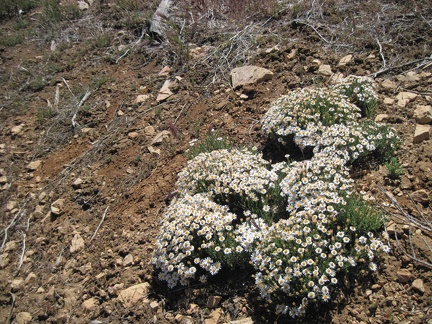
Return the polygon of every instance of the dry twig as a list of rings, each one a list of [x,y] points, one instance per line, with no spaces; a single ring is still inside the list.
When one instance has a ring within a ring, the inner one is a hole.
[[[90,239],[90,241],[92,241],[96,235],[102,224],[103,223],[107,213],[109,206],[107,206],[104,212],[101,220],[94,233]]]
[[[407,213],[400,205],[382,186],[378,185],[378,187],[380,190],[392,204],[401,214],[392,213],[390,214],[405,224],[409,225],[409,231],[408,236],[410,248],[410,251],[403,247],[395,230],[395,238],[399,249],[407,256],[414,261],[422,265],[432,269],[432,261],[428,260],[420,259],[417,255],[415,251],[414,244],[412,238],[411,227],[413,226],[422,230],[427,233],[428,237],[432,237],[432,222],[424,215],[413,201],[410,195],[409,196],[421,218],[421,220]],[[432,256],[432,247],[428,243],[423,236],[421,238],[429,250]]]

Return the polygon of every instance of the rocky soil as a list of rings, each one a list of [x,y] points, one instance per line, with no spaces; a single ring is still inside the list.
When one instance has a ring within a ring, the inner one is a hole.
[[[376,119],[394,126],[404,143],[397,155],[406,172],[397,180],[389,179],[386,166],[377,166],[353,173],[358,191],[388,211],[387,229],[392,248],[374,277],[346,278],[333,302],[311,308],[303,323],[432,323],[432,207],[432,85],[431,10],[422,11],[425,22],[414,42],[407,33],[405,47],[382,46],[330,47],[322,30],[276,19],[256,44],[246,63],[268,69],[272,75],[233,89],[229,75],[232,61],[227,62],[225,71],[208,63],[222,41],[217,37],[186,46],[188,62],[180,62],[181,54],[141,33],[137,25],[121,16],[111,0],[84,7],[80,17],[50,30],[43,24],[43,8],[1,22],[0,33],[4,39],[23,31],[24,41],[16,45],[0,44],[0,323],[237,323],[300,322],[273,315],[260,298],[247,273],[226,273],[208,284],[170,291],[157,281],[150,259],[160,220],[173,191],[177,173],[186,165],[185,153],[192,139],[205,137],[213,129],[238,144],[253,144],[263,147],[265,140],[258,123],[272,100],[292,89],[311,85],[329,84],[342,75],[370,75],[375,77],[380,100]],[[388,198],[394,198],[417,224],[409,223]],[[23,20],[27,26],[16,29]],[[408,11],[403,19],[412,19]],[[238,35],[238,42],[246,41]]]

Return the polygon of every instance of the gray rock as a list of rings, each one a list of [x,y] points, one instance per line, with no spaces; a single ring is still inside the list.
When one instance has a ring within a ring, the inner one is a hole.
[[[16,314],[15,319],[16,324],[26,324],[31,322],[32,321],[32,317],[30,313],[28,312],[21,312]]]
[[[429,139],[432,127],[428,125],[416,125],[415,134],[414,133],[413,143],[416,144]]]
[[[85,244],[83,239],[78,233],[76,234],[75,234],[72,240],[70,248],[70,252],[73,253],[77,252],[83,249]]]
[[[396,98],[398,101],[398,106],[402,108],[406,106],[407,103],[415,99],[418,95],[412,92],[400,92],[396,97]]]
[[[228,322],[231,324],[254,324],[254,322],[252,318],[250,317],[248,317],[246,318],[233,321]]]
[[[382,122],[383,122],[389,119],[389,115],[387,114],[378,114],[375,118],[375,122],[379,123]]]
[[[430,200],[430,195],[427,190],[423,189],[421,189],[412,193],[412,195],[411,195],[414,201],[423,204],[427,204]]]
[[[422,124],[427,124],[432,122],[432,106],[428,105],[417,105],[415,110],[414,113],[414,117],[417,123]]]
[[[246,85],[254,84],[268,80],[270,80],[273,76],[273,72],[267,69],[256,66],[244,66],[242,67],[234,68],[230,73],[232,81],[232,85],[234,89]]]
[[[325,76],[331,76],[333,73],[331,69],[331,66],[329,65],[322,64],[324,65],[320,65],[318,69],[318,74]]]
[[[137,303],[143,299],[147,298],[150,286],[150,284],[146,282],[143,283],[135,285],[123,290],[119,293],[118,299],[127,307],[132,307]]]
[[[403,283],[407,283],[411,281],[413,279],[413,275],[409,270],[405,269],[402,269],[398,270],[396,275],[397,275],[398,280]]]
[[[54,216],[58,216],[63,212],[63,208],[65,199],[59,199],[52,203],[50,209],[52,214],[56,215]]]
[[[344,66],[349,63],[352,59],[352,55],[347,55],[345,56],[339,61],[338,66]]]
[[[423,280],[421,279],[415,279],[412,283],[412,288],[421,293],[425,293],[425,289]]]
[[[31,162],[27,165],[27,169],[30,171],[34,171],[37,170],[40,166],[42,162],[42,160],[36,160]]]

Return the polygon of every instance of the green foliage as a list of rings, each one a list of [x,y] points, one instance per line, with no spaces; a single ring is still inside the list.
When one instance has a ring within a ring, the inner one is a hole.
[[[40,76],[37,76],[29,82],[28,87],[29,90],[36,92],[41,90],[46,86],[46,82],[44,78]]]
[[[383,214],[376,208],[371,205],[360,196],[356,194],[354,194],[345,197],[346,205],[339,205],[338,208],[339,213],[337,223],[338,221],[339,226],[354,226],[360,234],[365,234],[369,232],[375,232],[379,230],[383,227],[385,222],[385,218]]]
[[[81,12],[78,7],[77,3],[70,3],[62,4],[55,0],[44,0],[44,13],[47,19],[51,24],[55,25],[65,20],[72,20],[77,19],[81,16]]]
[[[391,157],[393,158],[390,158],[389,162],[385,163],[385,167],[387,168],[387,173],[389,178],[393,180],[396,180],[400,178],[400,176],[404,174],[405,173],[405,169],[401,166],[397,158],[395,157]]]
[[[39,0],[1,0],[0,3],[0,21],[15,16],[19,14],[19,10],[23,10],[21,11],[26,12],[34,8],[39,4]]]
[[[190,147],[186,153],[187,160],[190,160],[202,153],[208,153],[215,150],[225,149],[229,149],[233,146],[231,142],[227,139],[221,136],[214,132],[210,132],[210,133],[204,140],[199,140],[195,139],[190,142]]]
[[[93,47],[98,49],[103,48],[109,47],[112,41],[111,36],[109,33],[101,33],[97,35],[96,36],[93,43]]]
[[[378,102],[377,95],[375,91],[375,85],[373,80],[369,78],[365,77],[350,76],[343,79],[336,84],[336,85],[332,87],[342,94],[348,97],[349,101],[359,107],[361,110],[362,117],[366,117],[371,118],[374,116]]]
[[[372,158],[384,161],[395,152],[400,142],[394,129],[368,120],[360,120],[360,105],[373,97],[374,93],[369,96],[355,89],[362,86],[357,78],[350,78],[336,88],[304,89],[294,91],[274,101],[263,119],[263,128],[272,139],[276,138],[285,145],[289,140],[303,151],[307,148],[314,152],[311,157],[287,162],[292,151],[288,150],[278,164],[263,159],[256,149],[234,149],[214,134],[201,141],[192,141],[188,156],[188,164],[178,175],[177,185],[179,196],[173,201],[164,217],[152,261],[160,272],[158,277],[172,288],[178,284],[186,285],[195,280],[205,281],[209,275],[216,275],[222,267],[231,268],[253,266],[256,286],[264,300],[274,305],[276,312],[296,317],[305,314],[308,304],[329,301],[342,273],[358,271],[368,266],[371,271],[378,269],[374,259],[382,252],[388,252],[391,248],[373,234],[382,228],[385,220],[381,212],[353,192],[353,181],[348,170],[354,161]]]
[[[0,45],[6,46],[8,47],[12,47],[23,43],[24,39],[23,35],[20,33],[16,33],[12,35],[5,35],[0,38]]]
[[[39,108],[37,112],[37,119],[39,123],[41,123],[48,119],[50,119],[56,116],[58,114],[52,108],[48,107],[43,107],[45,108]]]

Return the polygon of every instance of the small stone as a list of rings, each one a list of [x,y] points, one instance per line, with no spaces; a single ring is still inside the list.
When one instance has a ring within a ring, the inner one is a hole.
[[[426,204],[429,203],[431,197],[427,190],[423,189],[421,189],[412,193],[412,195],[411,195],[414,201],[422,204]]]
[[[75,189],[80,189],[82,185],[85,182],[80,178],[78,178],[73,182],[72,187]]]
[[[432,127],[428,125],[416,125],[415,134],[414,133],[413,143],[416,144],[429,139]]]
[[[121,117],[122,115],[123,117],[124,113],[122,110],[118,110],[117,112],[117,116]]]
[[[387,98],[384,98],[383,102],[385,103],[383,104],[389,105],[393,105],[395,101],[393,98],[390,98],[386,97]]]
[[[402,108],[406,106],[407,103],[415,99],[418,95],[414,93],[410,92],[400,92],[396,97],[396,98],[398,101],[398,106]]]
[[[82,308],[87,311],[91,311],[95,309],[98,305],[99,304],[97,299],[94,297],[91,298],[86,300],[82,303]]]
[[[212,309],[218,307],[222,299],[222,297],[220,296],[213,296],[213,295],[209,297],[207,301],[207,308]]]
[[[329,80],[330,83],[335,84],[342,80],[344,77],[343,73],[337,72],[332,75],[331,76]]]
[[[37,170],[40,166],[42,162],[42,160],[36,160],[31,162],[27,165],[27,169],[30,171],[34,171]]]
[[[79,9],[83,11],[84,10],[90,9],[89,8],[89,4],[87,2],[83,1],[78,1],[77,4]]]
[[[18,279],[14,279],[11,284],[11,289],[15,291],[19,290],[19,289],[23,288],[24,284],[24,280],[20,278],[16,278]]]
[[[138,95],[136,98],[135,102],[138,104],[145,102],[149,99],[151,98],[151,96],[146,94],[142,95]]]
[[[222,309],[220,308],[217,309],[213,311],[209,314],[209,318],[205,319],[204,324],[216,324],[218,323],[220,319],[223,315],[224,314]]]
[[[171,132],[167,130],[165,130],[160,132],[152,139],[151,145],[161,144],[165,138],[166,139],[170,137]]]
[[[403,283],[407,283],[411,281],[413,279],[413,275],[409,270],[405,269],[402,269],[398,270],[396,275],[397,275],[398,280]]]
[[[25,284],[27,285],[29,284],[33,284],[36,280],[37,277],[35,273],[32,272],[28,274],[25,280]]]
[[[248,95],[244,94],[241,94],[240,97],[240,99],[244,99],[245,100],[249,99]]]
[[[134,258],[132,254],[129,254],[125,256],[123,260],[123,265],[125,266],[129,266],[134,264]]]
[[[379,123],[388,120],[389,116],[388,114],[378,114],[375,118],[375,122]]]
[[[139,136],[139,133],[137,132],[131,132],[129,133],[128,134],[128,138],[133,139]]]
[[[350,62],[352,58],[352,55],[347,55],[345,56],[339,61],[338,66],[344,66]]]
[[[43,287],[39,287],[36,292],[36,293],[40,294],[45,293],[45,289]]]
[[[149,136],[154,136],[156,133],[155,128],[152,126],[146,126],[144,129],[144,133],[145,135],[151,137]]]
[[[432,122],[432,106],[428,105],[417,105],[415,110],[414,113],[414,117],[417,123],[422,124],[427,124]]]
[[[73,253],[77,252],[83,249],[85,245],[84,242],[83,238],[77,233],[78,234],[75,234],[72,240],[70,248],[70,252]]]
[[[0,255],[0,269],[1,269],[5,268],[8,264],[10,260],[9,258],[9,254],[8,253],[4,253]]]
[[[17,207],[18,205],[19,204],[15,201],[8,201],[6,204],[6,209],[7,211],[11,211]]]
[[[133,307],[136,303],[145,298],[148,296],[148,292],[150,287],[149,283],[145,282],[145,283],[138,284],[130,287],[120,292],[118,298],[126,307]]]
[[[96,130],[93,128],[89,127],[85,127],[81,129],[81,133],[83,134],[87,134],[91,135],[95,133]]]
[[[288,55],[287,53],[286,57],[289,59],[293,59],[297,54],[298,50],[296,49],[292,49]]]
[[[184,316],[181,314],[177,314],[174,318],[174,320],[178,323],[182,322]]]
[[[159,303],[156,301],[151,301],[149,307],[150,305],[151,310],[156,311],[159,307]]]
[[[31,322],[32,321],[32,317],[30,313],[26,312],[19,312],[21,313],[17,313],[15,317],[15,323],[18,324],[26,324]]]
[[[150,153],[158,155],[158,156],[161,155],[161,150],[159,149],[155,149],[154,147],[150,146],[149,145],[148,149]]]
[[[22,129],[24,125],[22,124],[20,125],[19,125],[12,127],[11,132],[12,135],[14,136],[19,135],[22,131]]]
[[[17,246],[17,241],[10,241],[6,243],[4,247],[4,252],[8,252],[16,250]]]
[[[329,65],[322,64],[324,65],[320,65],[318,69],[318,74],[325,76],[331,76],[333,73],[331,69],[331,66]]]
[[[397,84],[393,81],[389,79],[385,79],[381,84],[381,87],[387,90],[394,90],[397,86]]]
[[[254,322],[252,318],[250,317],[248,317],[246,318],[240,319],[238,320],[228,322],[231,324],[254,324]]]
[[[167,99],[174,94],[173,93],[171,89],[171,88],[176,82],[177,81],[166,80],[165,82],[159,91],[158,95],[156,99],[157,102],[161,102]]]
[[[1,176],[0,179],[0,185],[2,185],[6,184],[8,180],[6,176]]]
[[[191,315],[198,312],[199,310],[199,306],[197,304],[191,303],[189,306],[188,310],[187,311],[186,310],[187,314]]]
[[[168,66],[164,66],[160,72],[157,74],[160,76],[168,76],[170,74],[171,70],[172,69]]]
[[[52,214],[54,214],[56,216],[60,215],[62,212],[62,211],[64,204],[65,199],[59,199],[52,203],[50,209]]]
[[[234,89],[243,86],[263,82],[269,80],[273,77],[274,73],[267,69],[256,66],[244,66],[242,67],[234,68],[230,73],[232,81],[232,85]]]
[[[425,293],[425,289],[423,280],[421,279],[415,279],[412,283],[412,288],[419,292],[423,294]]]

